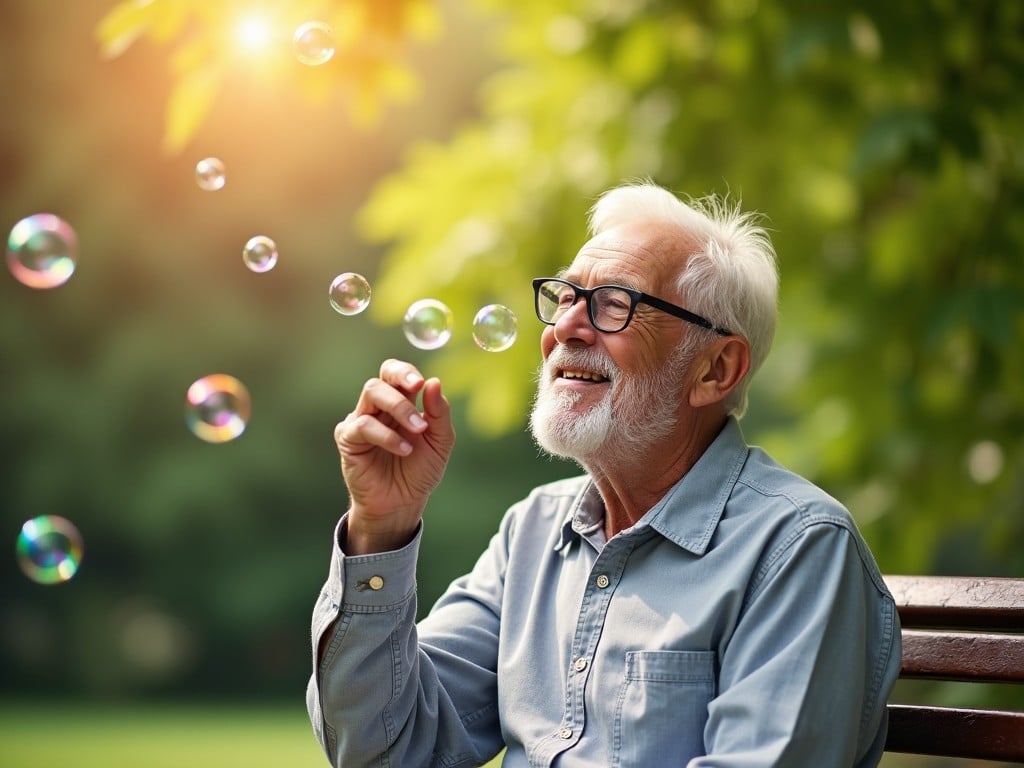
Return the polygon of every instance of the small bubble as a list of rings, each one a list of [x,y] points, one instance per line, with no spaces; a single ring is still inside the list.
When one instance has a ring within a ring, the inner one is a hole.
[[[361,275],[353,272],[345,272],[335,277],[329,289],[329,298],[332,308],[340,314],[348,316],[359,314],[365,310],[370,303],[371,293],[370,283]]]
[[[491,304],[481,308],[477,313],[473,322],[473,338],[477,345],[485,351],[498,352],[506,350],[515,342],[517,335],[517,319],[514,313],[508,307],[498,304]]]
[[[199,161],[196,166],[195,173],[198,186],[205,191],[217,191],[222,189],[226,183],[226,171],[223,162],[219,159],[215,157],[208,157]]]
[[[278,259],[278,252],[276,242],[267,236],[257,235],[248,240],[243,250],[243,260],[246,266],[252,271],[258,273],[266,272],[274,268]]]
[[[18,281],[31,288],[50,289],[64,284],[74,273],[78,259],[77,238],[74,231],[64,220],[53,214],[39,213],[24,218],[15,224],[8,237],[7,260],[9,270]]]
[[[296,57],[300,63],[310,66],[317,66],[328,62],[333,56],[335,52],[335,43],[333,33],[329,25],[320,21],[310,21],[300,25],[296,30],[293,37],[293,46]]]
[[[250,397],[247,389],[238,379],[226,374],[212,374],[196,380],[187,391],[185,411],[186,424],[197,437],[209,443],[224,443],[239,437],[245,429],[250,416]]]
[[[79,569],[84,550],[82,538],[77,528],[65,518],[54,515],[42,515],[24,522],[16,543],[16,552],[20,567],[29,578],[40,584],[54,584],[69,581]]]
[[[443,303],[435,299],[420,299],[409,306],[404,317],[403,331],[409,342],[415,347],[426,350],[438,349],[447,343],[452,333],[453,318],[451,310]]]

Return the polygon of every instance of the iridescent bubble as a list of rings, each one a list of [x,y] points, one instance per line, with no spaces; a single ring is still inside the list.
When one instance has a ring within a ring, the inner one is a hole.
[[[426,350],[432,350],[444,346],[452,335],[453,316],[451,310],[443,303],[435,299],[420,299],[409,306],[404,317],[403,330],[408,341],[415,347]]]
[[[473,338],[477,345],[485,351],[496,352],[507,350],[515,341],[517,336],[517,317],[508,307],[498,304],[491,304],[481,308],[473,319]]]
[[[277,245],[273,239],[262,235],[258,235],[249,239],[243,249],[243,260],[246,266],[253,272],[261,273],[269,271],[276,265],[278,257]]]
[[[300,63],[310,66],[317,66],[328,62],[333,56],[335,52],[335,42],[333,32],[328,24],[321,21],[310,21],[300,25],[296,30],[293,37],[293,47],[296,57]]]
[[[31,288],[50,289],[64,284],[74,273],[78,259],[77,238],[72,228],[58,216],[47,213],[39,213],[24,218],[15,224],[8,237],[7,262],[9,270],[18,281]]]
[[[205,191],[217,191],[223,188],[226,183],[226,170],[222,161],[215,157],[208,157],[199,161],[196,166],[195,173],[198,186]]]
[[[226,374],[212,374],[197,380],[189,387],[186,398],[185,419],[190,430],[199,438],[210,443],[224,443],[239,437],[245,429],[250,415],[250,398],[248,390],[238,379]]]
[[[329,292],[329,298],[332,308],[340,314],[348,316],[359,314],[366,309],[370,302],[371,294],[370,284],[362,275],[352,272],[347,272],[337,275],[331,284]]]
[[[16,543],[16,554],[22,571],[32,580],[41,584],[54,584],[68,581],[77,573],[85,549],[80,532],[69,520],[56,515],[44,515],[30,519],[23,524]]]

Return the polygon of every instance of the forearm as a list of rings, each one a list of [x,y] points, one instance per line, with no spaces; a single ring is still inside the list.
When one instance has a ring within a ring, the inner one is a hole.
[[[458,714],[458,704],[441,684],[435,664],[419,642],[416,626],[415,567],[419,542],[418,533],[406,548],[368,556],[347,556],[336,546],[330,576],[318,600],[313,619],[313,646],[316,661],[306,700],[314,729],[332,764],[347,766],[378,765],[385,754],[393,765],[427,766],[434,764],[452,766],[479,762]]]

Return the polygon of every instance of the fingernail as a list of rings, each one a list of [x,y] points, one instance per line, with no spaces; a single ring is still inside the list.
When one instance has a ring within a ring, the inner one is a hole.
[[[409,419],[409,423],[413,428],[420,429],[427,427],[427,422],[418,414],[413,414]]]
[[[412,450],[412,445],[406,441],[402,441],[399,446],[399,449],[402,454],[405,455],[409,454]]]
[[[408,372],[405,377],[406,382],[411,385],[415,385],[419,380],[419,375],[414,372]]]

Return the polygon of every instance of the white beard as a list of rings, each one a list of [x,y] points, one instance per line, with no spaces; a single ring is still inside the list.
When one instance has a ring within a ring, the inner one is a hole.
[[[600,462],[634,462],[652,448],[669,437],[678,424],[676,412],[683,376],[693,356],[689,349],[682,348],[675,352],[662,368],[640,377],[621,377],[619,369],[602,354],[557,346],[538,372],[538,388],[530,418],[531,431],[536,442],[544,450],[553,455],[573,459],[585,466]],[[583,396],[579,392],[555,389],[552,371],[558,368],[579,368],[598,372],[613,381],[599,403],[582,412],[573,410]]]

